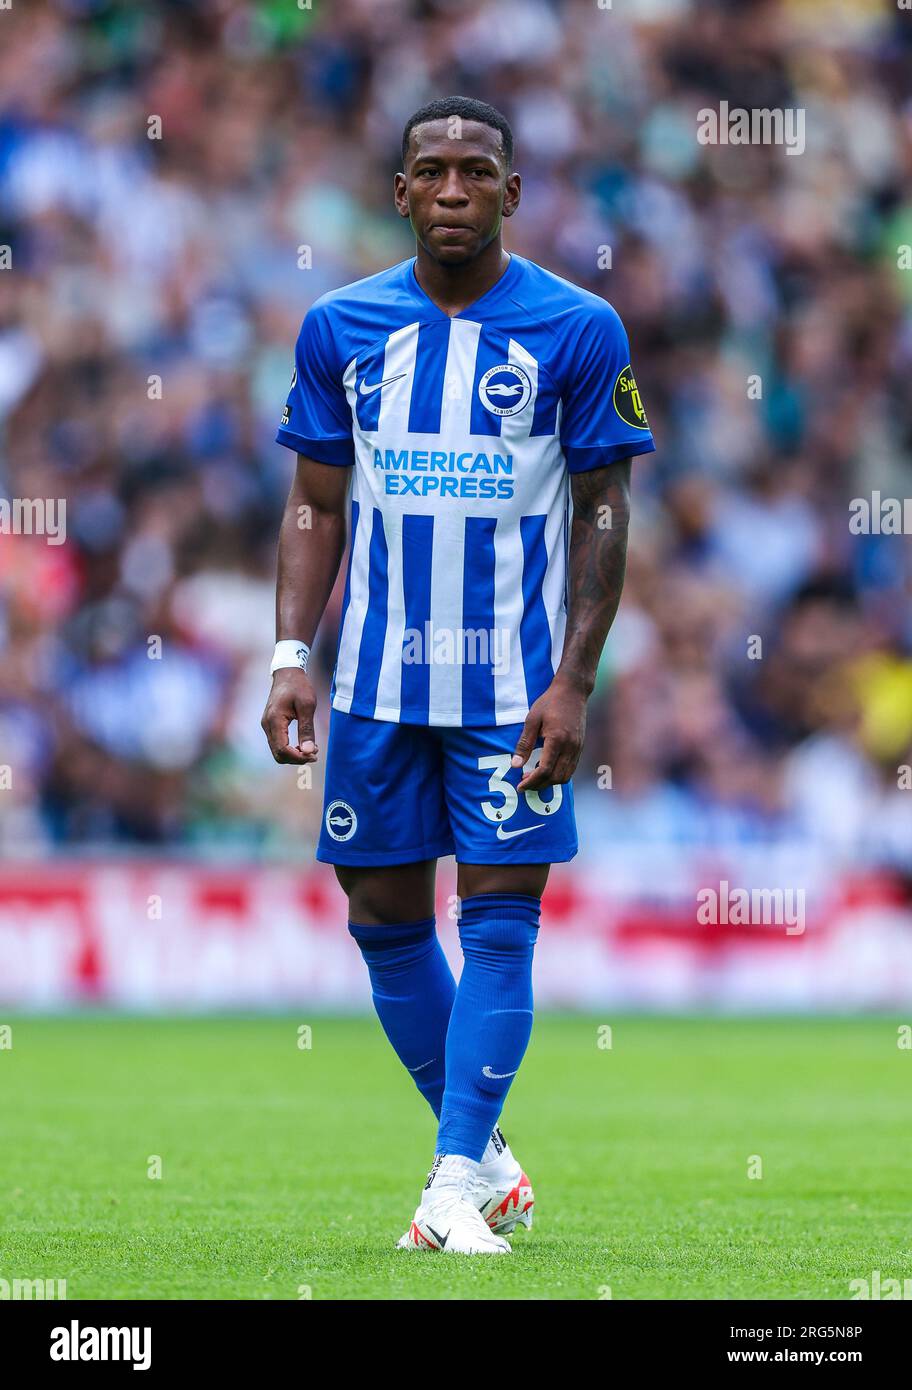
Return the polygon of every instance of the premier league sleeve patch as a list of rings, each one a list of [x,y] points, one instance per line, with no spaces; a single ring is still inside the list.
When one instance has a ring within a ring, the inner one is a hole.
[[[648,431],[649,427],[646,415],[630,364],[627,364],[619,374],[614,387],[613,398],[614,407],[619,417],[631,428]]]

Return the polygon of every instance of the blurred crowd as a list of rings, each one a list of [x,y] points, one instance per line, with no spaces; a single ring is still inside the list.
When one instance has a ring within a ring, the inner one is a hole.
[[[589,737],[576,782],[585,850],[622,842],[699,845],[808,842],[849,863],[912,865],[912,689],[910,538],[850,531],[851,499],[908,494],[912,448],[912,272],[901,251],[912,242],[912,14],[874,0],[697,3],[681,0],[332,0],[18,1],[0,13],[0,247],[10,248],[0,276],[0,497],[66,499],[67,543],[0,533],[0,763],[11,769],[0,795],[0,848],[7,857],[152,849],[212,856],[307,857],[320,819],[320,783],[273,764],[259,726],[273,641],[274,545],[294,456],[274,443],[302,313],[320,294],[413,254],[410,232],[390,206],[403,122],[425,100],[457,91],[493,102],[512,120],[525,193],[505,244],[612,301],[623,317],[658,452],[637,462],[629,581],[591,705]],[[699,143],[696,113],[724,101],[741,108],[803,108],[807,149]],[[314,656],[323,739],[340,595],[336,589]]]

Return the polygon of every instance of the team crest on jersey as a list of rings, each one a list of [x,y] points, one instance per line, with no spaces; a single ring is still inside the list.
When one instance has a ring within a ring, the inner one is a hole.
[[[325,823],[328,834],[335,840],[344,842],[352,838],[357,828],[357,817],[353,808],[343,800],[335,800],[328,807],[325,816]]]
[[[479,399],[486,409],[499,416],[513,416],[522,411],[529,402],[532,394],[532,386],[530,378],[522,368],[512,364],[502,364],[489,369],[480,380],[478,388]]]
[[[647,431],[649,428],[645,412],[629,363],[620,373],[615,384],[613,396],[614,407],[620,418],[632,428]]]

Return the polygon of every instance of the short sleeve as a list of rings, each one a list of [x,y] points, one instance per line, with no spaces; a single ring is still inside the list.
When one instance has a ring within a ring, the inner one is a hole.
[[[564,376],[560,438],[569,471],[575,473],[602,467],[627,457],[654,452],[655,445],[632,370],[627,336],[617,312],[608,303],[600,302],[586,317],[585,325],[575,333],[572,343],[568,345],[569,366]]]
[[[326,306],[318,302],[307,312],[297,341],[291,386],[276,437],[278,442],[321,463],[346,466],[355,463],[351,413],[342,384]]]

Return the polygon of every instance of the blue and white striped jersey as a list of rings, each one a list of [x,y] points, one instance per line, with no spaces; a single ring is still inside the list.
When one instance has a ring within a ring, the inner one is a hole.
[[[385,721],[468,727],[518,723],[551,680],[561,655],[565,628],[570,500],[568,475],[655,449],[633,376],[624,327],[610,304],[514,254],[500,280],[474,304],[450,318],[432,302],[417,283],[414,259],[321,297],[305,316],[278,441],[321,463],[353,467],[350,496],[350,550],[331,704],[339,710]]]

